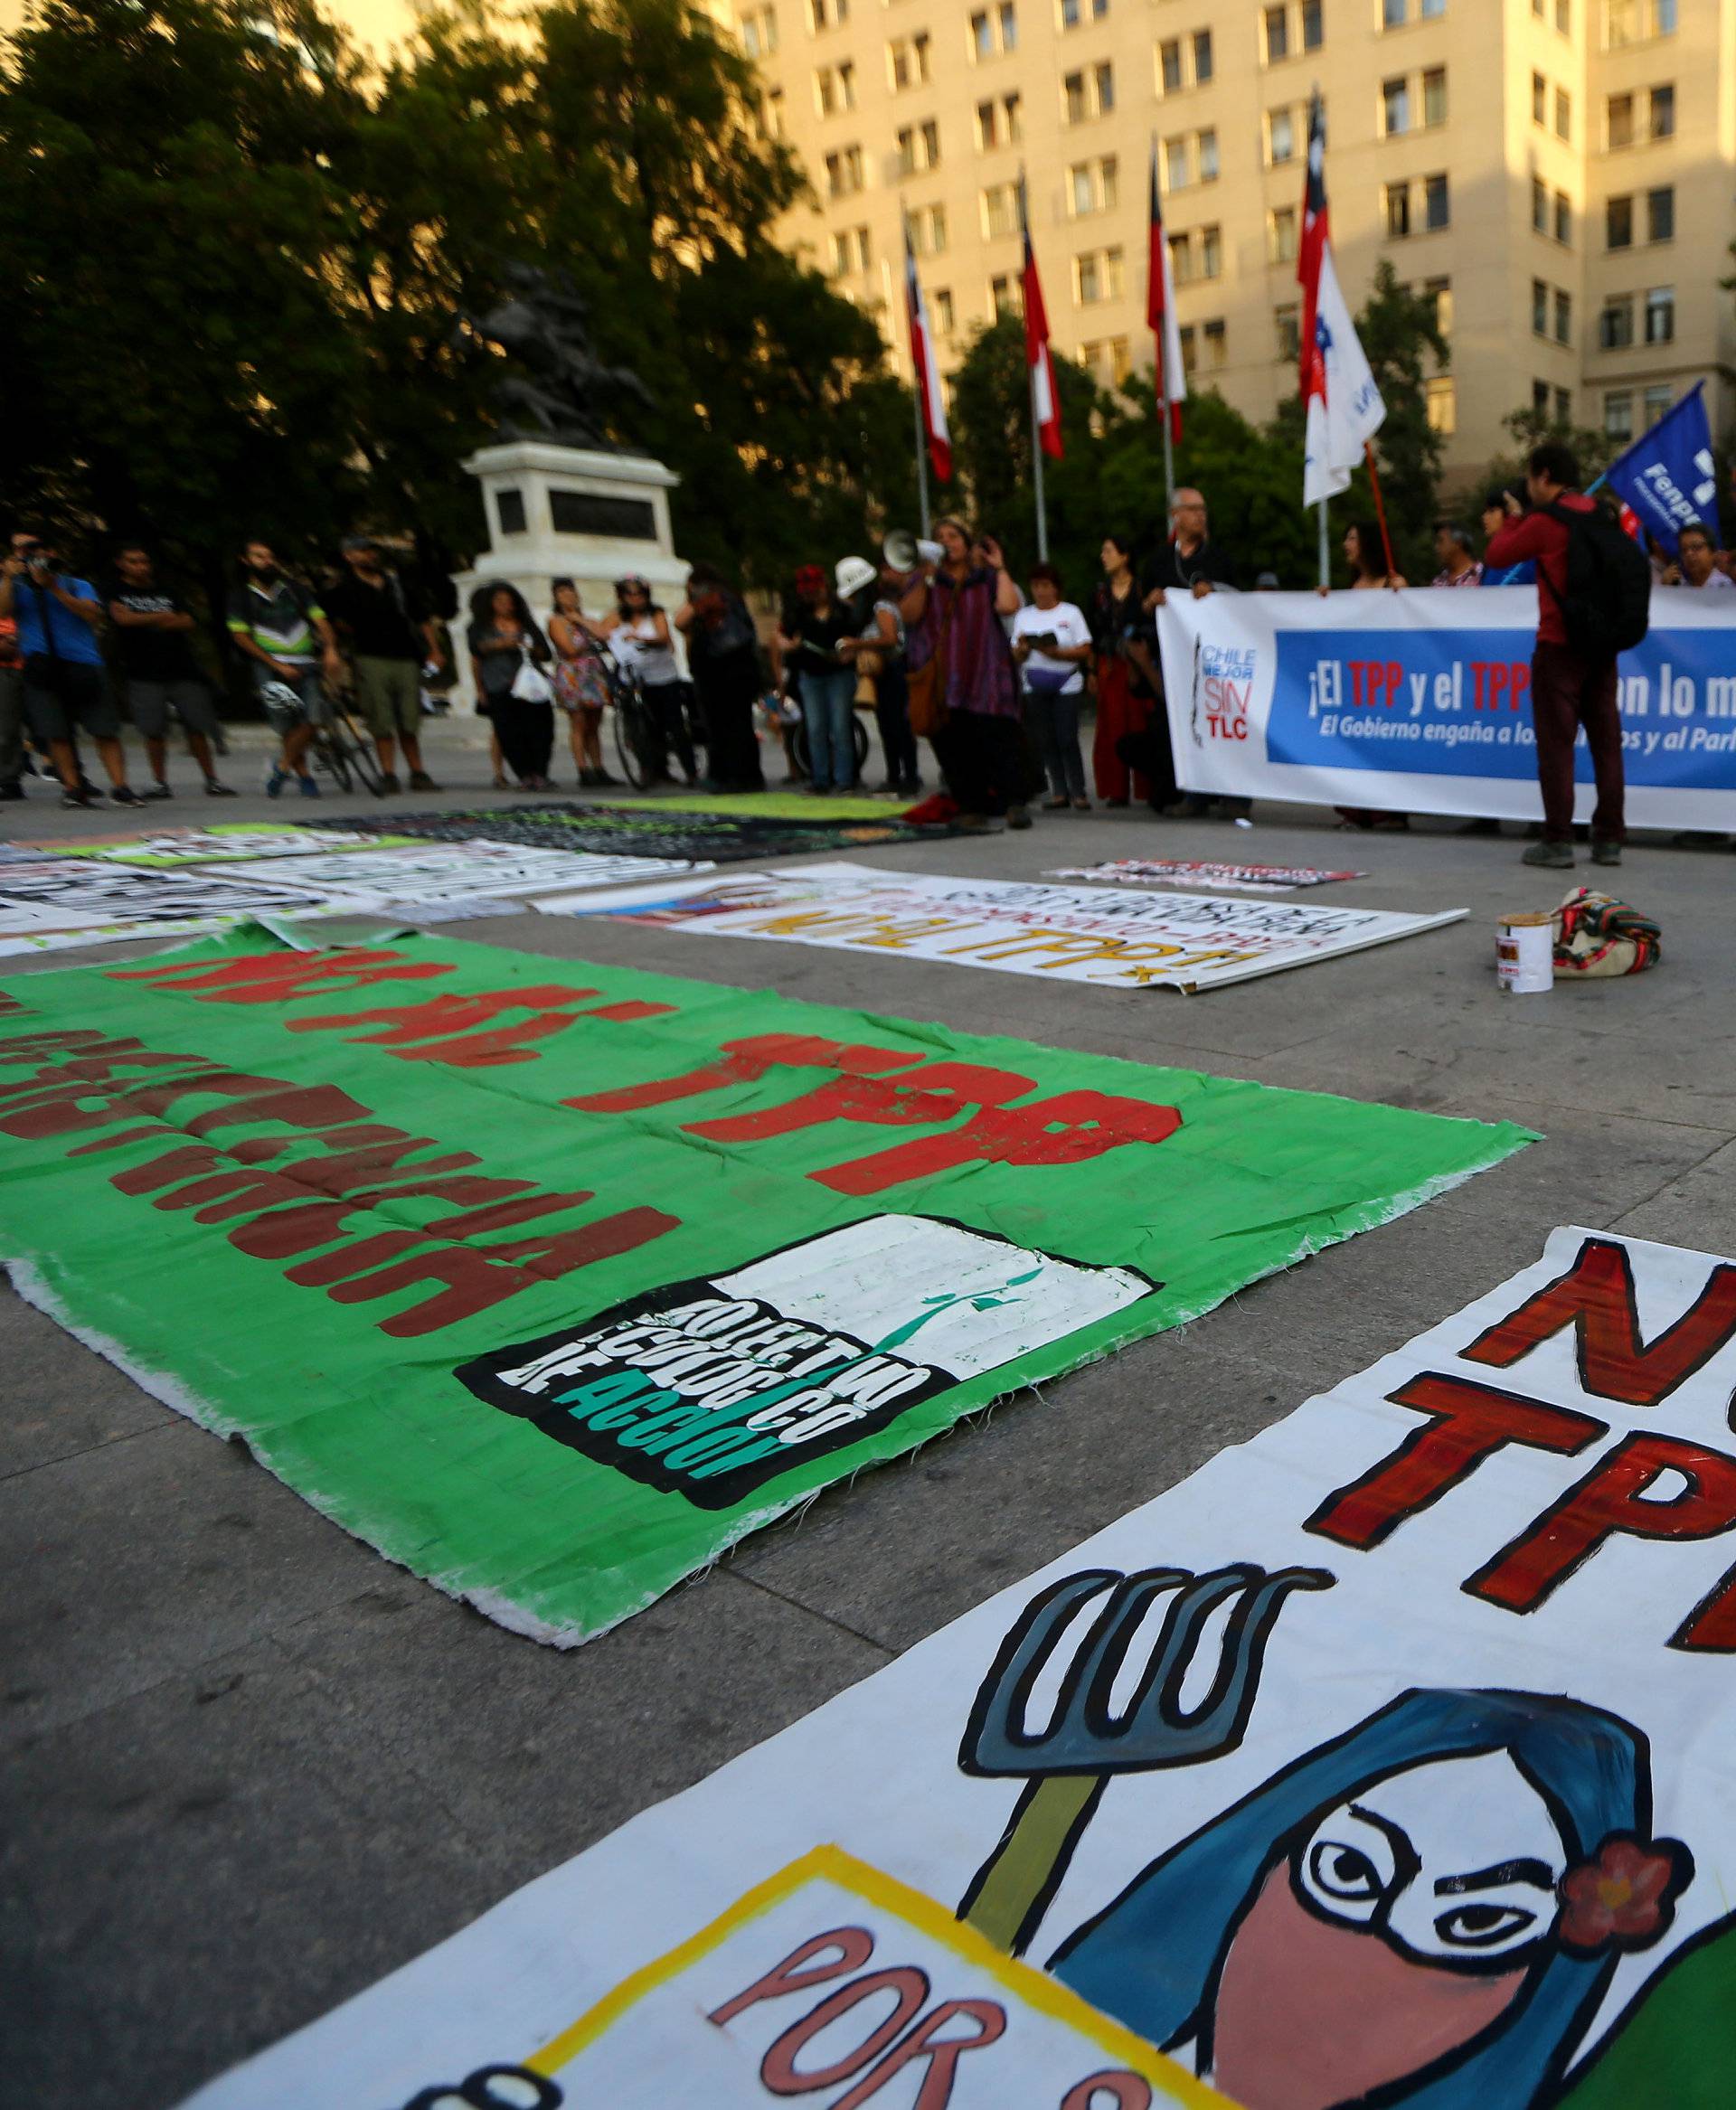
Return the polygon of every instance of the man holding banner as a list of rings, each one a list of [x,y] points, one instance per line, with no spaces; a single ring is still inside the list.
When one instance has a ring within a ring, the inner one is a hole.
[[[1580,588],[1580,558],[1575,538],[1600,561],[1604,559],[1599,506],[1580,491],[1578,462],[1564,444],[1547,442],[1532,450],[1527,473],[1528,513],[1507,493],[1508,525],[1493,537],[1485,554],[1490,566],[1505,566],[1531,557],[1537,562],[1539,616],[1532,669],[1531,699],[1543,815],[1543,837],[1523,852],[1524,863],[1550,868],[1573,868],[1574,751],[1578,730],[1584,727],[1599,796],[1591,822],[1591,862],[1600,865],[1619,865],[1624,834],[1625,781],[1618,699],[1617,641],[1592,635],[1569,589]],[[1648,568],[1637,545],[1626,542],[1641,572]],[[1627,542],[1611,522],[1604,532]]]

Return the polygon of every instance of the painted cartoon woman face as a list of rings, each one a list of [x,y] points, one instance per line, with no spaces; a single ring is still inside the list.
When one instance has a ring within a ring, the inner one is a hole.
[[[1571,1857],[1546,1803],[1505,1752],[1425,1763],[1380,1781],[1326,1814],[1263,1879],[1226,1952],[1212,2015],[1212,2080],[1247,2110],[1328,2110],[1419,2072],[1464,2049],[1509,2011],[1551,1939],[1559,1911],[1557,1889]]]

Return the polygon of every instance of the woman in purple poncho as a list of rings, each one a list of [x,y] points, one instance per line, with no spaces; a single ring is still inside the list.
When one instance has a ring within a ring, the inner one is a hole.
[[[918,574],[902,598],[909,667],[914,672],[940,655],[938,697],[945,702],[947,721],[931,740],[964,826],[984,828],[1004,815],[1012,827],[1029,826],[1019,683],[1003,619],[1017,612],[1022,601],[997,541],[985,533],[973,541],[962,521],[948,515],[936,523],[935,534],[945,553],[939,566]]]

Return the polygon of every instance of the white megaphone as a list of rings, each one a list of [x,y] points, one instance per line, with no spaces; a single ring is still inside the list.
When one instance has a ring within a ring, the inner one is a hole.
[[[887,565],[896,571],[910,572],[921,564],[939,564],[946,552],[941,545],[929,540],[919,538],[909,530],[900,529],[889,532],[882,543],[882,555]]]

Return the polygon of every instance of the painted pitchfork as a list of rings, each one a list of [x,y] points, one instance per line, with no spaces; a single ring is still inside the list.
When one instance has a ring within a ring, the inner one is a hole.
[[[1091,1569],[1063,1578],[1035,1597],[1008,1634],[976,1696],[961,1746],[959,1764],[967,1775],[1024,1778],[1028,1784],[1003,1837],[966,1892],[958,1915],[996,1945],[1018,1955],[1031,1941],[1110,1776],[1201,1763],[1237,1747],[1251,1710],[1267,1644],[1285,1598],[1293,1591],[1328,1589],[1335,1579],[1324,1569],[1294,1567],[1270,1572],[1247,1563],[1197,1575],[1171,1568],[1127,1574]],[[1071,1620],[1092,1598],[1108,1594],[1064,1676],[1052,1721],[1035,1732],[1024,1728],[1030,1696]],[[1122,1710],[1111,1712],[1112,1690],[1127,1666],[1134,1637],[1156,1599],[1175,1592],[1144,1672]],[[1222,1638],[1222,1660],[1204,1696],[1185,1710],[1180,1699],[1209,1618],[1232,1598]]]

